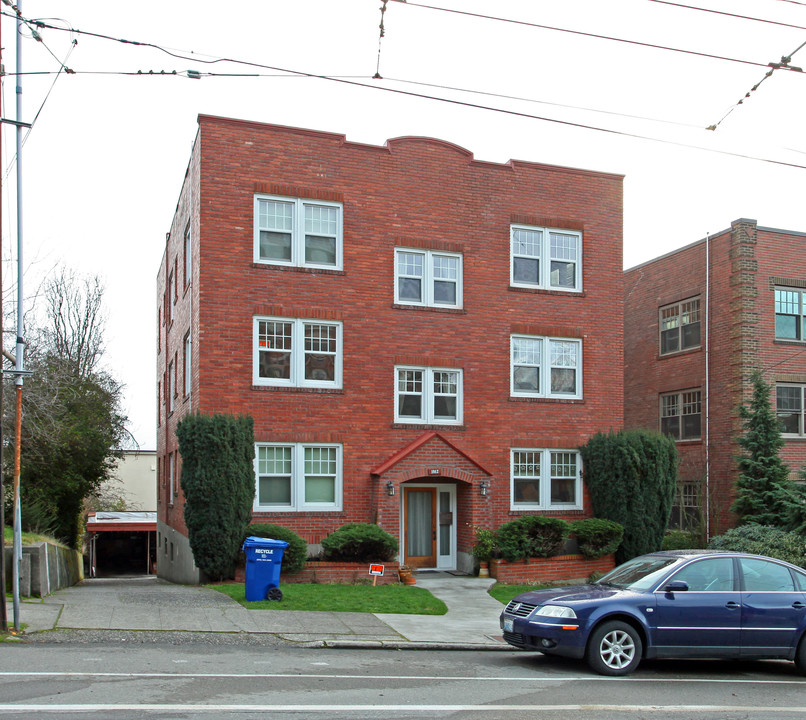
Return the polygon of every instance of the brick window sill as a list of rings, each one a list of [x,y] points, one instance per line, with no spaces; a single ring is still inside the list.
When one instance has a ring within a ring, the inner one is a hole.
[[[297,387],[256,385],[252,384],[251,389],[258,392],[273,392],[296,393],[314,394],[341,395],[345,394],[344,388],[319,388]]]
[[[467,314],[466,310],[463,308],[441,307],[424,305],[414,305],[394,303],[390,307],[398,310],[427,311],[450,314],[463,315]]]
[[[806,346],[806,341],[802,341],[791,339],[775,338],[773,343],[777,345],[789,346],[802,347]]]
[[[703,351],[702,345],[697,347],[683,350],[671,353],[659,354],[656,356],[656,360],[665,360],[673,358],[677,358],[683,356],[688,356],[694,354],[699,353]]]
[[[507,290],[512,292],[521,293],[547,295],[557,296],[567,298],[583,298],[587,295],[585,291],[578,291],[572,290],[564,291],[541,288],[522,287],[520,286],[508,285]]]
[[[558,509],[544,509],[536,508],[534,509],[520,509],[516,510],[510,509],[508,513],[509,516],[516,517],[538,513],[545,516],[577,516],[586,514],[584,509],[568,509],[564,510]]]
[[[389,426],[393,429],[407,429],[430,430],[434,430],[443,431],[450,430],[465,431],[467,427],[463,424],[459,425],[433,424],[405,423],[393,423]]]
[[[520,403],[539,403],[562,404],[580,405],[585,404],[585,400],[582,398],[558,398],[536,397],[523,397],[519,396],[515,397],[511,396],[508,399],[509,402]]]
[[[277,270],[283,272],[295,272],[311,274],[336,275],[346,275],[347,273],[342,269],[317,268],[275,264],[269,263],[262,263],[252,262],[250,266],[254,269],[267,270]]]

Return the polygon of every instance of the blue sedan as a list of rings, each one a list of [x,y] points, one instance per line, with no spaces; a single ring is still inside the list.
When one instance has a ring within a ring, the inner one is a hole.
[[[770,658],[794,660],[800,671],[806,673],[806,570],[769,557],[731,552],[690,550],[657,552],[631,559],[592,584],[531,591],[516,596],[499,616],[504,639],[514,647],[575,658],[585,658],[593,670],[604,675],[625,675],[635,670],[642,658]]]

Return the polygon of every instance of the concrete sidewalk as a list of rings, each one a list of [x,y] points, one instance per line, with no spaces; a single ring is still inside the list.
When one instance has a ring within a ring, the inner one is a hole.
[[[443,616],[266,610],[249,610],[222,593],[197,586],[174,585],[153,576],[88,579],[73,587],[58,591],[40,600],[25,600],[20,603],[20,622],[26,626],[26,633],[60,629],[83,630],[112,630],[271,634],[281,639],[306,645],[336,647],[378,647],[512,650],[500,637],[498,618],[503,606],[486,593],[494,580],[451,575],[439,572],[417,573],[417,584],[444,601],[449,611]],[[14,622],[10,601],[7,605],[9,626]]]

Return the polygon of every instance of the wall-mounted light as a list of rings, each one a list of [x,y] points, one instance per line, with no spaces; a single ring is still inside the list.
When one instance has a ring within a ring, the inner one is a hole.
[[[390,479],[386,484],[387,494],[391,497],[395,495],[395,488],[394,484]]]
[[[488,483],[484,480],[482,480],[479,486],[480,490],[480,494],[482,497],[486,497],[488,493]]]

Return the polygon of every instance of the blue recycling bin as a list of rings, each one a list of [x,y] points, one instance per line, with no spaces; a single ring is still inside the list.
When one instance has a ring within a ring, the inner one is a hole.
[[[245,597],[246,601],[275,600],[282,600],[282,593],[279,589],[279,579],[283,554],[288,542],[266,538],[251,536],[246,538],[242,547],[246,557],[245,578]]]

